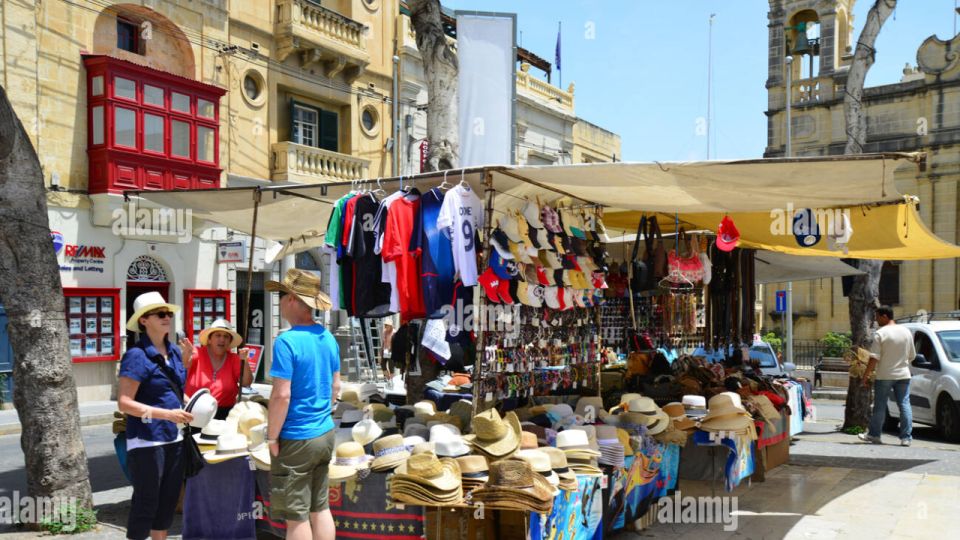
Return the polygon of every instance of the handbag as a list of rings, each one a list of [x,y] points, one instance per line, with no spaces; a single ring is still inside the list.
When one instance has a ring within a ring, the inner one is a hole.
[[[703,264],[692,242],[689,243],[690,252],[688,256],[682,256],[679,252],[679,245],[684,242],[688,242],[686,232],[682,228],[678,234],[674,250],[668,254],[668,269],[667,280],[675,284],[680,284],[685,283],[694,284],[700,282],[703,278]]]
[[[650,268],[647,260],[643,259],[638,260],[639,247],[641,236],[647,237],[647,242],[649,242],[647,235],[647,216],[642,216],[639,224],[631,257],[631,269],[630,288],[635,292],[641,292],[649,289],[650,275]]]
[[[649,229],[647,239],[647,253],[646,260],[651,269],[652,281],[647,290],[656,288],[658,282],[668,275],[668,261],[661,230],[655,215],[649,219]]]
[[[182,444],[184,464],[184,478],[190,478],[197,475],[202,469],[206,463],[193,436],[193,428],[187,424],[185,436],[181,442]],[[183,389],[174,376],[170,373],[169,368],[163,361],[156,358],[151,358],[158,366],[170,385],[175,394],[180,401],[182,406],[185,407],[183,396]]]

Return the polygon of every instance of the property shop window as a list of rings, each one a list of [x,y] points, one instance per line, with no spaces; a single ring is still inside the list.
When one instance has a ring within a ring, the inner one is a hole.
[[[119,335],[119,289],[107,288],[64,288],[70,351],[73,362],[110,361],[118,360],[120,356]]]
[[[295,143],[328,150],[338,152],[339,117],[337,113],[308,105],[292,100],[291,113],[291,140]]]
[[[897,262],[885,261],[882,266],[879,287],[879,300],[881,304],[890,306],[899,305],[900,301],[900,264]]]
[[[136,54],[144,54],[142,47],[142,43],[140,39],[140,28],[138,24],[125,19],[117,18],[117,48],[123,50]]]
[[[186,335],[195,345],[199,345],[199,335],[202,330],[212,325],[214,321],[220,318],[228,319],[237,329],[237,323],[231,319],[230,304],[231,290],[216,290],[184,289],[184,295],[185,308],[184,313],[184,326]]]

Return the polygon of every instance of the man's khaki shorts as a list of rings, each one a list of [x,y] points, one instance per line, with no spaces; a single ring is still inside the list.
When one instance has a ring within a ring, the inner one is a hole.
[[[274,519],[301,521],[309,521],[309,514],[328,509],[328,466],[333,454],[335,435],[334,429],[321,436],[305,440],[295,440],[279,439],[279,455],[271,460],[270,516]]]

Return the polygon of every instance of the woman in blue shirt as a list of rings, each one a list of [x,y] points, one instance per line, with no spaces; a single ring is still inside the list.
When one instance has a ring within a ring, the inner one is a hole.
[[[119,373],[118,406],[126,416],[127,462],[133,485],[133,493],[127,527],[127,538],[139,540],[149,537],[155,540],[165,539],[172,521],[184,478],[184,456],[181,442],[183,438],[180,425],[191,422],[193,416],[181,409],[181,399],[186,373],[182,360],[183,354],[192,355],[192,344],[182,339],[179,347],[169,341],[174,315],[180,307],[167,303],[157,291],[140,295],[134,302],[134,312],[127,322],[127,329],[140,334],[138,343],[123,355]]]

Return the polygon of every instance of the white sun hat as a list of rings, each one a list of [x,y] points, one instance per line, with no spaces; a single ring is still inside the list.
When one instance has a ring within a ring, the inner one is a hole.
[[[139,295],[134,301],[133,312],[128,319],[126,326],[127,330],[138,332],[140,331],[138,324],[139,319],[144,316],[147,312],[162,308],[168,309],[172,312],[176,313],[180,311],[180,307],[173,304],[167,303],[159,292],[152,291]]]

